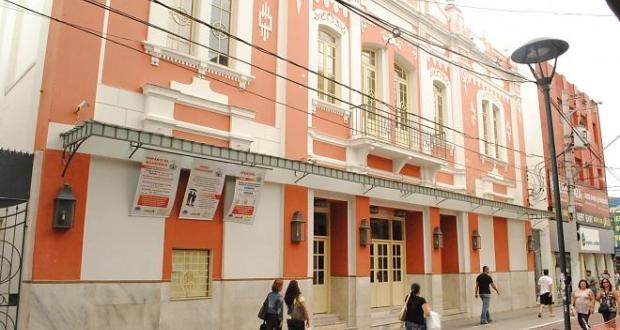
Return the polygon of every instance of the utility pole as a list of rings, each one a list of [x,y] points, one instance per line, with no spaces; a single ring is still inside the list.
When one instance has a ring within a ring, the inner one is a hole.
[[[571,278],[582,278],[582,274],[580,274],[579,259],[580,246],[577,237],[576,209],[575,204],[575,186],[574,177],[576,172],[575,170],[573,153],[575,136],[569,121],[572,115],[569,105],[569,96],[567,92],[563,90],[561,95],[562,111],[565,116],[568,120],[563,120],[564,154],[564,164],[567,187],[567,191],[568,201],[567,205],[568,217],[568,228],[565,240],[567,246],[567,250],[570,254],[571,264],[569,268],[572,275]]]

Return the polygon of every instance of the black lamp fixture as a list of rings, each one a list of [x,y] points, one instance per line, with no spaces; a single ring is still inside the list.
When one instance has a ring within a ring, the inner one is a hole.
[[[535,247],[534,240],[532,235],[528,235],[527,238],[527,246],[528,252],[532,252],[535,251]]]
[[[75,208],[76,200],[75,196],[72,191],[70,185],[64,184],[60,190],[54,201],[53,228],[58,229],[68,229],[73,227],[75,212]]]
[[[481,248],[481,237],[478,231],[479,230],[473,230],[472,235],[472,246],[473,250],[480,250]]]
[[[433,245],[434,249],[438,249],[443,248],[444,243],[443,242],[443,233],[440,228],[438,226],[434,228],[433,233]]]
[[[560,257],[565,255],[565,249],[559,181],[557,164],[553,120],[551,111],[550,90],[550,86],[556,70],[557,58],[568,50],[569,44],[565,41],[557,39],[544,38],[541,38],[530,41],[513,52],[511,58],[514,62],[522,64],[527,64],[536,80],[537,85],[543,89],[547,122],[549,153],[550,156],[553,185],[553,196],[559,253]],[[569,312],[570,292],[569,290],[570,286],[566,285],[564,290],[563,305],[564,329],[571,329],[571,324]],[[567,278],[565,258],[559,258],[561,277]],[[547,75],[541,64],[550,60],[553,60],[553,65],[551,73]],[[538,64],[538,73],[532,66]]]
[[[299,243],[305,240],[305,237],[303,227],[306,222],[301,211],[295,211],[292,218],[291,223],[291,241],[295,243]]]
[[[362,219],[359,228],[359,240],[360,246],[366,246],[369,244],[370,238],[370,230],[371,228],[367,219]]]

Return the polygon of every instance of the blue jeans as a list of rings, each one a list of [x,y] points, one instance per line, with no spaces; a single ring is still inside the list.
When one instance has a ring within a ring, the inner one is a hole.
[[[481,322],[482,323],[488,322],[491,320],[489,311],[491,296],[491,294],[480,294],[480,297],[482,300]]]
[[[426,330],[426,326],[424,325],[420,325],[416,323],[407,321],[405,323],[406,330]]]

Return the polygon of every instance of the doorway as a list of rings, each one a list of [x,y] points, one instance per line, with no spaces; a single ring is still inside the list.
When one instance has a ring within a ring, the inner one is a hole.
[[[404,221],[397,219],[384,219],[372,218],[371,225],[372,242],[370,246],[370,270],[371,292],[371,307],[381,307],[398,305],[402,305],[405,290],[403,270],[404,254]]]
[[[329,309],[329,295],[330,273],[329,264],[330,266],[330,248],[329,235],[330,213],[329,204],[325,201],[320,201],[315,201],[314,218],[314,226],[313,231],[314,235],[313,244],[313,312],[317,314],[327,313]]]

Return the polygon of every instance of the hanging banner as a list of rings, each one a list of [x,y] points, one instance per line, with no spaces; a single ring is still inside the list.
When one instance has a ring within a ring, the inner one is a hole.
[[[130,214],[138,216],[144,216],[165,217],[169,215],[173,205],[178,183],[180,172],[180,159],[172,155],[164,153],[158,153],[145,151],[145,158],[142,164],[137,188]]]
[[[179,219],[212,220],[221,199],[225,178],[226,164],[219,162],[205,160],[195,159],[193,165],[179,215]]]
[[[242,223],[252,224],[258,203],[262,186],[264,181],[265,170],[257,168],[245,168],[239,172],[235,182],[234,195],[230,206],[226,215],[226,220]]]

